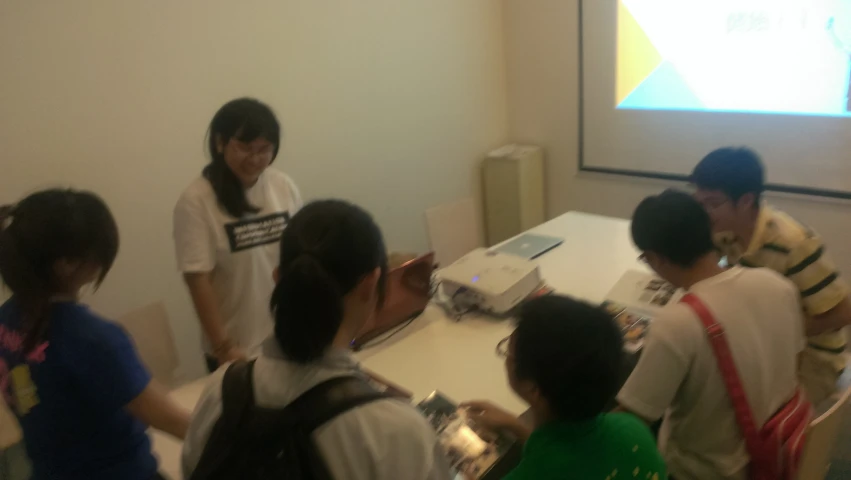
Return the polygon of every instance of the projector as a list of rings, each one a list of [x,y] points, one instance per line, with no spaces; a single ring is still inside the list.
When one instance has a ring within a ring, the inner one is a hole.
[[[524,258],[480,248],[469,253],[452,264],[439,271],[437,275],[444,293],[450,297],[455,304],[462,303],[498,315],[504,315],[538,289],[542,282],[537,264]]]

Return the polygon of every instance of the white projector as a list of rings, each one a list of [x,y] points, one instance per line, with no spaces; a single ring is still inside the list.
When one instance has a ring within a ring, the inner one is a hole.
[[[473,251],[437,273],[443,290],[455,303],[461,302],[495,314],[505,314],[538,289],[541,284],[541,279],[538,267],[534,262],[512,255],[493,252],[481,248]]]

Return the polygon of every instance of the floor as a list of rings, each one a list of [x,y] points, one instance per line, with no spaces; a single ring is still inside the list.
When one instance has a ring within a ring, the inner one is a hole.
[[[833,458],[829,472],[824,480],[846,480],[851,479],[851,413],[846,413],[846,417],[838,435],[836,442]],[[847,369],[840,380],[840,390],[851,387],[851,369]],[[845,412],[850,412],[847,408]]]

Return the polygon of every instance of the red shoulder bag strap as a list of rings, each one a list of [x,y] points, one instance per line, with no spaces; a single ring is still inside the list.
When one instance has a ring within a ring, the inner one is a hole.
[[[693,294],[686,294],[680,302],[687,304],[697,315],[704,326],[708,338],[715,354],[716,360],[727,390],[732,402],[736,417],[743,434],[752,461],[759,461],[762,457],[762,442],[739,376],[728,344],[726,340],[724,330],[701,300]]]

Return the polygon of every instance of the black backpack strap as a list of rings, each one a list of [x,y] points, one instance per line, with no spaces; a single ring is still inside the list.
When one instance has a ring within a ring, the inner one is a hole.
[[[256,358],[249,361],[243,360],[232,363],[227,369],[224,376],[222,386],[223,422],[227,427],[227,431],[231,433],[236,432],[250,408],[255,405],[253,382],[253,372]]]
[[[210,478],[221,468],[223,462],[227,460],[238,436],[244,422],[248,419],[251,409],[254,405],[253,376],[254,360],[248,361],[243,360],[232,363],[225,372],[221,389],[223,410],[221,415],[211,431],[197,467],[191,476],[191,480],[200,480]]]
[[[311,436],[315,429],[346,411],[377,400],[393,397],[377,391],[363,378],[356,376],[344,376],[332,378],[313,387],[282,409],[265,408],[255,405],[252,379],[253,362],[239,362],[230,366],[226,372],[222,386],[223,412],[213,429],[198,465],[190,480],[230,479],[234,470],[257,468],[269,460],[287,463],[285,469],[291,477],[306,480],[332,480],[331,475],[325,460],[320,454]],[[252,458],[244,449],[253,449],[256,454],[263,455],[263,460]],[[277,454],[267,451],[270,446]]]
[[[280,419],[288,418],[295,421],[296,443],[292,445],[293,449],[301,459],[304,468],[296,478],[307,480],[333,480],[332,476],[326,460],[321,454],[312,437],[312,433],[319,427],[341,414],[356,407],[378,400],[391,397],[374,389],[365,379],[354,376],[334,377],[315,386],[300,396],[284,409]]]
[[[373,388],[365,379],[355,376],[343,376],[330,379],[315,386],[303,394],[290,404],[287,408],[296,415],[303,430],[309,434],[317,428],[346,411],[371,402],[392,397]]]

